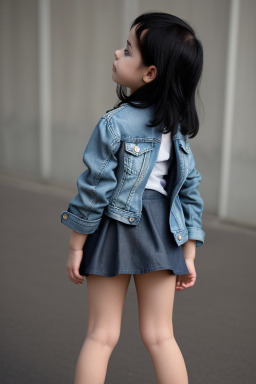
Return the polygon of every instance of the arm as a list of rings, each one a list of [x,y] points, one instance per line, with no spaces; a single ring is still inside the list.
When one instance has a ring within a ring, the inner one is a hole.
[[[83,255],[83,247],[85,242],[88,235],[79,233],[72,230],[70,240],[70,247],[69,256],[66,265],[66,267],[68,274],[70,280],[77,284],[83,282],[84,278],[80,273],[79,270],[81,263]]]
[[[196,240],[196,247],[203,245],[205,236],[205,233],[202,229],[202,217],[204,202],[198,190],[198,187],[200,183],[202,178],[200,173],[195,167],[195,163],[194,158],[192,152],[190,153],[191,159],[191,164],[189,172],[187,177],[179,193],[180,199],[184,214],[186,226],[188,231],[188,240]]]
[[[95,232],[100,223],[104,209],[108,205],[111,194],[117,183],[115,175],[115,169],[118,164],[117,159],[115,155],[119,148],[120,144],[120,135],[117,128],[110,119],[102,117],[97,124],[92,134],[83,154],[83,161],[87,168],[78,178],[77,183],[78,193],[73,200],[69,204],[69,208],[65,211],[61,212],[61,222],[72,230],[81,234],[89,234]]]
[[[70,249],[73,251],[75,251],[83,249],[83,247],[87,238],[88,234],[82,234],[77,232],[73,230],[72,230],[70,238]]]
[[[190,238],[188,241],[181,245],[182,247],[183,252],[185,260],[190,260],[194,261],[196,254],[196,240],[192,240]]]

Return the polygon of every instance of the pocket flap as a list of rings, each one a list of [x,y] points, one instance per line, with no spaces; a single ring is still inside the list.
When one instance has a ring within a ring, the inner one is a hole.
[[[125,150],[130,153],[136,156],[138,156],[148,151],[151,151],[153,148],[153,142],[140,142],[136,143],[132,142],[125,142]]]

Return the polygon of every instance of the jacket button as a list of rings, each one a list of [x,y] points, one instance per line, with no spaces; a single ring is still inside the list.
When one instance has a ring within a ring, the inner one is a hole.
[[[62,215],[63,219],[67,219],[68,218],[68,214],[66,213],[65,213]]]
[[[181,235],[178,235],[178,240],[181,240],[182,236],[181,238]]]
[[[131,217],[129,219],[130,222],[133,222],[135,220],[133,219],[135,218]]]
[[[140,150],[139,146],[135,145],[134,150],[137,152],[141,151]]]

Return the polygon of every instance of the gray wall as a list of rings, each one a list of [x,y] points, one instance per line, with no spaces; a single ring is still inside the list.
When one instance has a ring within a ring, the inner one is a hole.
[[[256,0],[243,0],[240,14],[237,69],[235,92],[235,108],[233,120],[234,124],[233,135],[230,139],[232,144],[229,193],[228,212],[228,216],[235,221],[256,225],[256,122],[256,42],[256,25],[255,21],[256,15]]]
[[[226,87],[230,15],[232,1],[225,0],[162,0],[156,1],[136,0],[72,0],[49,0],[51,44],[49,52],[51,75],[50,83],[51,127],[50,137],[51,145],[50,172],[48,181],[73,187],[77,178],[84,169],[82,157],[85,146],[96,123],[106,110],[112,108],[117,100],[115,91],[116,85],[112,80],[112,65],[115,49],[123,47],[133,18],[144,11],[157,10],[172,13],[188,21],[196,31],[204,46],[204,70],[200,88],[200,94],[203,105],[199,104],[200,130],[198,136],[190,141],[197,167],[203,176],[199,189],[205,202],[205,212],[221,215],[220,203],[222,199],[221,176],[224,161],[225,145],[223,141],[224,119],[226,111],[225,96]],[[0,163],[1,171],[42,180],[42,170],[40,156],[40,102],[38,95],[40,90],[39,71],[40,66],[39,45],[39,2],[32,0],[0,0],[0,53],[1,57],[0,76]],[[255,43],[256,31],[256,2],[252,0],[240,1],[237,65],[232,130],[230,135],[231,149],[227,188],[228,198],[224,218],[248,224],[256,225],[256,191],[255,172],[256,162],[254,118],[256,91],[256,47]]]
[[[37,10],[37,2],[32,0],[19,1],[11,0],[0,1],[0,56],[1,60],[0,71],[0,164],[1,170],[37,177],[39,176],[39,160],[38,153],[39,149],[38,134],[38,57]]]

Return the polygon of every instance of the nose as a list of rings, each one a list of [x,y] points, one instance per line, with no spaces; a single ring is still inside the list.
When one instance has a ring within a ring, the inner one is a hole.
[[[114,53],[115,58],[118,59],[120,50],[116,50]]]

